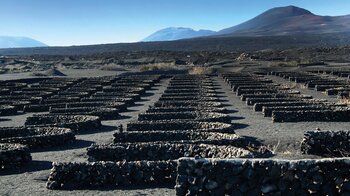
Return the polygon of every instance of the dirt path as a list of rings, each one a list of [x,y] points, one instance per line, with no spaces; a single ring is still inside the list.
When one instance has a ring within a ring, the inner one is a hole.
[[[20,171],[16,170],[12,170],[0,173],[0,195],[139,195],[143,194],[150,195],[175,195],[175,190],[171,188],[147,188],[127,190],[92,190],[54,191],[46,189],[46,182],[51,169],[52,162],[58,161],[61,162],[83,162],[87,161],[86,148],[94,143],[107,143],[112,142],[113,134],[116,130],[118,125],[122,124],[126,127],[127,122],[137,119],[138,114],[146,110],[151,105],[156,102],[164,91],[170,79],[165,79],[155,86],[151,90],[146,92],[146,96],[142,97],[142,102],[136,102],[135,107],[130,107],[128,112],[122,113],[122,115],[126,117],[120,120],[103,121],[103,125],[105,125],[102,131],[94,133],[78,135],[76,137],[77,141],[72,144],[57,148],[48,149],[44,152],[32,152],[33,162],[23,167]],[[14,121],[7,121],[5,125],[19,126],[23,125],[26,117],[32,114],[26,114],[12,117]]]

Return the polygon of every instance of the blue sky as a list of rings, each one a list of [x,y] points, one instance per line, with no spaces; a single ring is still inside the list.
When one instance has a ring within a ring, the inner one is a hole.
[[[218,30],[239,24],[273,7],[292,5],[298,6],[309,10],[316,14],[323,15],[343,15],[350,14],[350,0],[1,0],[0,5],[0,20],[1,24],[0,35],[17,36],[25,36],[33,38],[43,42],[51,46],[78,45],[106,43],[129,42],[139,41],[150,34],[160,29],[168,27],[190,27],[196,29],[203,29]]]

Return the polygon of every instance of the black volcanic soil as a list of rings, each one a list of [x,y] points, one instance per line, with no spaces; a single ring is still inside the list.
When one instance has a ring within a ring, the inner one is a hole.
[[[68,145],[58,148],[53,148],[44,152],[32,152],[33,162],[19,170],[11,170],[0,173],[0,195],[83,195],[138,195],[142,194],[153,195],[174,195],[175,191],[171,188],[148,188],[143,187],[139,189],[137,187],[130,190],[92,190],[58,191],[54,191],[46,189],[46,181],[50,172],[52,162],[56,161],[59,162],[83,162],[87,161],[86,148],[94,143],[110,143],[113,139],[113,134],[117,129],[120,124],[126,125],[128,121],[136,119],[138,114],[145,111],[148,107],[158,100],[168,83],[169,79],[161,81],[163,82],[146,93],[151,96],[143,97],[142,102],[136,102],[136,106],[129,108],[129,112],[121,113],[127,118],[120,120],[103,121],[104,128],[102,131],[94,133],[80,135],[76,135],[77,140],[74,144]],[[24,125],[25,119],[28,116],[33,114],[25,114],[11,117],[12,121],[6,121],[0,122],[0,126],[17,126]]]
[[[43,152],[32,152],[33,162],[25,166],[19,170],[11,170],[0,173],[0,195],[108,195],[174,195],[175,191],[172,187],[160,188],[136,187],[126,190],[85,190],[63,191],[54,191],[46,189],[46,181],[51,169],[51,163],[54,161],[75,161],[80,162],[87,161],[86,148],[94,143],[106,143],[111,142],[118,125],[125,124],[130,121],[136,119],[138,114],[144,111],[158,99],[170,80],[166,79],[146,93],[150,96],[144,97],[142,102],[138,102],[136,106],[129,108],[128,112],[122,114],[128,117],[120,120],[103,121],[104,129],[100,132],[92,133],[81,135],[77,135],[77,142],[60,148],[56,148]],[[234,118],[233,123],[237,125],[237,134],[248,137],[254,138],[269,146],[276,154],[275,158],[293,159],[306,158],[316,158],[316,156],[310,156],[302,155],[299,150],[301,141],[305,132],[317,128],[324,130],[331,130],[350,129],[349,123],[310,122],[288,123],[273,123],[271,119],[263,117],[263,115],[253,111],[252,107],[248,106],[237,97],[220,77],[215,77],[214,79],[221,94],[221,98],[224,102]],[[290,67],[277,67],[266,61],[257,62],[241,63],[235,62],[219,63],[211,67],[220,72],[232,72],[248,71],[248,72],[271,69],[286,70],[296,70],[300,68],[294,66]],[[282,79],[277,77],[269,76],[274,82],[292,86],[299,90],[304,94],[309,94],[317,98],[327,99],[336,103],[336,98],[327,96],[315,91],[308,90]],[[119,72],[97,71],[93,69],[86,70],[75,70],[72,74],[69,69],[64,72],[66,75],[77,77],[81,74],[85,76],[108,75],[112,75]],[[28,114],[6,117],[9,121],[0,121],[0,126],[19,126],[24,124],[26,117],[33,114]],[[14,79],[12,74],[8,74],[6,78]]]

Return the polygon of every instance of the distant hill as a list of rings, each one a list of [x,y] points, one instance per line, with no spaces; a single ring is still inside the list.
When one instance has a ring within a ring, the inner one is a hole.
[[[20,37],[4,36],[0,36],[0,48],[14,48],[33,47],[43,47],[47,46],[47,45],[39,41],[26,37]]]
[[[282,35],[305,34],[320,34],[327,33],[350,32],[350,15],[342,16],[322,16],[316,15],[307,10],[298,7],[292,6],[285,7],[279,7],[271,9],[248,21],[238,25],[218,31],[216,35],[237,36],[263,36]]]
[[[316,35],[311,34],[301,35],[266,36],[254,37],[243,36],[225,37],[210,37],[190,39],[186,39],[174,41],[152,42],[123,43],[115,44],[106,44],[82,46],[58,47],[19,48],[7,49],[0,49],[0,55],[92,55],[90,54],[102,55],[105,53],[136,51],[187,51],[211,51],[246,52],[267,49],[286,49],[295,48],[318,47],[334,47],[350,45],[350,33],[331,33],[329,34],[324,34]]]
[[[142,40],[143,42],[160,41],[170,41],[175,40],[192,38],[197,37],[199,37],[213,35],[216,33],[214,31],[206,30],[200,30],[196,31],[190,28],[176,27],[169,27],[171,28],[166,28],[158,31],[154,33]]]
[[[60,47],[0,49],[0,55],[32,55],[36,54],[45,55],[68,55],[91,54],[126,51],[155,51],[159,50],[176,51],[250,51],[266,49],[284,49],[302,47],[332,47],[350,45],[350,15],[342,16],[319,16],[314,14],[307,10],[293,6],[281,7],[271,9],[244,23],[216,32],[207,30],[197,31],[187,28],[169,28],[159,31],[144,39],[144,42],[130,43],[108,44],[80,46]]]
[[[195,31],[189,28],[168,28],[158,31],[142,41],[164,41],[194,38],[206,36],[269,36],[284,35],[307,34],[318,34],[331,33],[350,32],[350,15],[340,16],[322,16],[316,15],[305,9],[293,6],[288,6],[284,7],[279,7],[268,10],[252,19],[238,25],[221,30],[217,32],[208,30]]]

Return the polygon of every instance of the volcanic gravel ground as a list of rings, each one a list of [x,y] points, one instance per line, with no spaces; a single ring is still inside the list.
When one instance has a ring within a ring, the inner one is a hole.
[[[273,123],[271,118],[265,117],[261,113],[253,111],[253,106],[247,106],[245,102],[240,100],[241,96],[236,96],[234,92],[232,92],[230,88],[221,78],[217,78],[216,81],[220,86],[222,99],[227,102],[223,102],[228,105],[226,108],[235,112],[231,115],[236,119],[232,122],[237,124],[238,128],[235,132],[242,136],[252,137],[269,146],[276,154],[276,158],[294,159],[303,158],[312,158],[317,156],[304,155],[300,153],[300,144],[303,138],[304,133],[309,130],[314,130],[319,127],[322,130],[346,130],[350,128],[349,122],[308,122],[286,123]],[[334,102],[336,100],[318,92],[306,89],[296,88],[294,90],[300,90],[302,94],[308,94],[314,96],[314,98],[323,99],[327,99]],[[288,81],[274,77],[270,77],[276,83],[280,83],[292,85],[294,84],[285,81]]]
[[[131,120],[136,120],[139,113],[146,111],[148,107],[158,100],[168,84],[169,79],[164,79],[160,84],[156,84],[149,92],[148,90],[140,102],[136,102],[135,106],[128,108],[127,112],[121,114],[125,117],[119,120],[103,121],[102,124],[105,125],[102,131],[95,132],[86,134],[76,135],[77,142],[70,144],[60,147],[46,149],[42,152],[33,152],[31,153],[33,160],[30,164],[24,166],[20,169],[14,169],[0,172],[0,195],[175,195],[175,190],[171,187],[165,187],[161,188],[157,187],[134,187],[130,189],[122,189],[108,190],[110,189],[94,190],[55,191],[46,189],[46,182],[54,161],[59,162],[87,162],[86,148],[94,143],[109,143],[113,141],[113,134],[121,123],[125,130],[126,124]],[[29,114],[24,114],[5,118],[13,120],[0,122],[0,126],[20,126],[24,125],[26,117],[32,115],[31,113]]]
[[[107,143],[112,142],[114,133],[119,125],[122,124],[125,130],[127,122],[137,119],[139,113],[146,111],[148,107],[156,102],[164,91],[170,80],[166,78],[146,93],[141,102],[137,102],[134,107],[130,107],[128,111],[121,114],[126,117],[119,120],[103,121],[104,129],[101,131],[76,136],[77,142],[57,148],[47,149],[42,152],[32,152],[33,161],[28,165],[23,166],[20,170],[16,169],[0,173],[0,195],[105,195],[175,195],[175,190],[171,187],[160,188],[156,187],[152,188],[148,187],[135,187],[128,189],[123,189],[109,190],[110,189],[94,190],[54,191],[46,189],[46,181],[51,169],[51,165],[53,161],[66,162],[72,161],[81,162],[87,161],[86,148],[94,143]],[[230,115],[234,117],[233,123],[237,126],[236,132],[237,134],[259,140],[270,147],[276,154],[276,158],[296,159],[301,158],[313,158],[317,156],[302,155],[300,152],[300,143],[306,131],[313,130],[318,127],[322,130],[333,130],[350,129],[349,123],[309,122],[287,123],[273,123],[271,118],[266,118],[261,114],[255,111],[238,97],[221,78],[217,77],[214,80],[218,91],[227,109],[231,111]],[[272,76],[267,76],[276,82],[295,86],[295,90],[299,90],[304,94],[308,94],[318,98],[327,99],[331,101],[336,101],[336,99],[311,90],[305,89],[300,86],[278,77]],[[0,126],[20,126],[24,124],[26,117],[32,115],[31,113],[8,117],[4,117],[9,121],[1,121]]]

